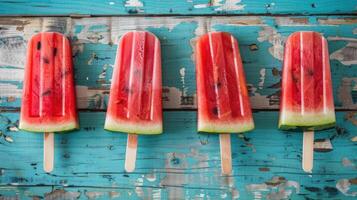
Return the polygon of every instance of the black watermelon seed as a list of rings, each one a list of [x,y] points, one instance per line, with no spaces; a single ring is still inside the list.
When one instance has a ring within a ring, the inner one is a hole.
[[[53,56],[56,56],[57,52],[57,48],[54,48],[53,51]]]
[[[218,108],[216,107],[215,106],[212,110],[212,112],[214,115],[218,115]]]
[[[313,76],[314,74],[314,70],[312,69],[308,69],[307,72],[309,76]]]
[[[129,94],[130,90],[128,87],[125,87],[124,92],[127,94]]]
[[[40,40],[37,44],[37,50],[40,50],[41,48],[41,44]]]
[[[47,90],[43,92],[42,95],[43,96],[47,96],[51,94],[51,90]]]
[[[219,88],[220,88],[222,84],[220,83],[222,82],[218,82],[217,84],[216,82],[216,87]]]
[[[49,64],[50,60],[49,62],[49,59],[44,57],[43,59],[44,63]]]

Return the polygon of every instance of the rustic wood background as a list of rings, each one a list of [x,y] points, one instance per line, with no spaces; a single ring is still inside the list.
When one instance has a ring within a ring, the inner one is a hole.
[[[281,0],[277,1],[261,0],[182,0],[178,1],[132,0],[53,1],[45,0],[0,0],[0,83],[0,199],[209,199],[357,199],[357,0],[334,1],[330,0],[301,1],[295,0]],[[42,165],[42,135],[17,130],[22,89],[23,72],[27,42],[30,37],[40,31],[57,31],[65,34],[72,40],[78,106],[80,114],[80,130],[64,134],[56,134],[55,169],[51,174],[44,173]],[[164,134],[157,136],[140,136],[136,172],[124,173],[124,159],[126,140],[126,134],[114,134],[103,130],[107,102],[118,38],[124,33],[131,30],[147,30],[153,32],[161,41],[162,49],[164,120]],[[220,171],[219,142],[216,134],[198,134],[196,126],[196,93],[194,55],[193,49],[197,37],[209,31],[228,31],[238,38],[254,113],[256,129],[243,135],[232,134],[233,176],[221,176]],[[337,114],[337,128],[316,133],[314,170],[312,174],[305,174],[301,168],[301,158],[302,134],[297,132],[284,132],[277,130],[282,58],[285,40],[290,33],[302,30],[320,31],[328,40],[333,82],[334,97]]]

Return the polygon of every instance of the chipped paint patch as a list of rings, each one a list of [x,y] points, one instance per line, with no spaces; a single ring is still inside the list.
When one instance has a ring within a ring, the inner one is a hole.
[[[221,174],[221,170],[219,168],[217,171],[217,176],[219,176],[219,178],[218,180],[216,176],[214,179],[214,181],[221,180],[220,182],[221,188],[227,188],[224,190],[222,190],[221,198],[223,199],[228,197],[228,194],[230,194],[231,199],[238,199],[240,196],[239,190],[237,189],[235,185],[235,181],[233,176],[226,176]],[[220,160],[220,158],[217,158],[217,160]],[[234,173],[233,171],[232,173]]]
[[[224,17],[226,18],[218,17],[212,17],[208,22],[207,18],[205,21],[203,17],[204,22],[208,25],[207,29],[210,29],[210,27],[213,27],[216,25],[221,25],[223,24],[227,26],[266,26],[264,22],[261,17],[253,16],[247,16],[245,17]],[[208,31],[216,31],[214,28]]]
[[[194,8],[199,9],[210,7],[217,7],[213,10],[218,11],[232,11],[243,10],[245,6],[244,4],[240,4],[241,0],[212,0],[205,4],[198,4],[194,5]]]
[[[143,198],[144,196],[144,191],[142,187],[144,182],[144,179],[142,177],[138,177],[140,178],[137,178],[134,184],[135,186],[135,192],[139,198]]]
[[[161,189],[154,189],[153,187],[152,192],[152,199],[155,200],[161,200],[162,199],[161,194]]]
[[[357,19],[355,18],[319,18],[317,19],[318,23],[319,23],[323,25],[342,25],[355,24],[357,23]]]
[[[249,49],[252,51],[257,51],[259,49],[257,45],[255,44],[251,44],[250,46],[249,44]]]
[[[343,64],[348,66],[357,64],[357,42],[348,42],[346,46],[332,53],[330,56],[331,59],[334,59],[339,61]]]
[[[342,77],[341,83],[338,89],[339,89],[338,96],[339,101],[341,102],[343,107],[351,109],[353,108],[357,108],[357,99],[354,98],[353,93],[357,92],[357,78],[350,78],[344,77],[343,79]]]
[[[106,107],[105,96],[109,94],[109,89],[91,89],[86,86],[82,86],[78,85],[76,87],[77,107],[80,108],[86,108],[105,109]]]
[[[80,196],[80,192],[72,192],[63,190],[59,190],[57,189],[53,191],[44,195],[44,199],[47,200],[49,200],[64,199],[69,200],[75,200],[79,198]]]
[[[14,141],[10,136],[6,135],[7,136],[4,136],[5,141],[7,141],[9,143],[13,143]]]
[[[188,108],[196,108],[196,95],[190,96],[184,96],[183,93],[182,88],[181,90],[175,87],[165,87],[164,85],[162,92],[163,107],[166,108],[183,108],[181,107]]]
[[[250,184],[246,186],[247,191],[251,192],[254,196],[255,199],[262,199],[260,198],[267,199],[290,199],[295,190],[296,195],[300,192],[300,185],[299,183],[295,181],[287,180],[283,177],[280,177],[276,176],[271,179],[263,183],[257,184]]]
[[[19,90],[18,85],[6,83],[0,83],[0,91],[1,97],[12,97],[21,98],[22,94],[22,89],[20,89]]]
[[[160,184],[162,186],[167,187],[168,191],[168,195],[169,199],[184,199],[183,187],[182,187],[187,181],[187,175],[184,174],[184,172],[187,168],[188,165],[186,159],[186,155],[182,153],[168,153],[166,156],[165,167],[166,171],[166,175],[162,180]]]
[[[151,174],[146,174],[145,177],[149,182],[155,182],[156,180],[156,174],[154,173],[149,173]]]
[[[258,84],[259,89],[263,89],[264,84],[265,80],[266,70],[267,69],[263,68],[260,70],[260,79],[259,77],[260,80]]]
[[[214,6],[218,6],[218,8],[215,8],[215,11],[232,11],[243,10],[245,6],[246,5],[240,4],[241,0],[228,0],[222,1],[224,0],[219,0],[217,1],[213,1],[216,2]],[[223,4],[221,3],[224,2]]]
[[[315,139],[314,144],[314,151],[317,152],[329,152],[333,150],[333,149],[330,139]]]
[[[343,195],[347,196],[351,196],[353,197],[357,196],[357,192],[355,191],[350,191],[352,183],[351,185],[351,183],[352,181],[348,179],[341,179],[336,183],[336,187]]]
[[[347,111],[344,117],[344,119],[350,121],[353,125],[357,126],[357,120],[356,115],[357,117],[357,112],[351,111],[348,112]]]
[[[181,99],[182,91],[175,87],[167,87],[163,86],[162,97],[163,103],[163,107],[168,108],[176,108],[180,106],[181,106]]]
[[[93,200],[102,196],[103,194],[103,192],[90,191],[86,191],[85,194],[85,195],[89,200]]]
[[[126,7],[142,7],[144,6],[142,2],[139,0],[127,0],[124,5]]]
[[[24,71],[23,69],[11,68],[4,68],[0,67],[0,80],[3,81],[15,81],[22,82],[24,78]],[[1,56],[1,51],[0,54]],[[15,57],[14,55],[13,57]]]
[[[201,176],[197,177],[195,174],[185,173],[187,169],[191,169],[197,172],[207,172],[209,168],[208,163],[208,155],[204,153],[200,153],[196,148],[192,147],[188,153],[177,153],[179,152],[171,153],[167,153],[166,158],[165,164],[166,176],[160,181],[160,186],[167,188],[168,192],[168,199],[185,199],[190,198],[184,194],[183,186],[189,183],[191,184],[196,183],[209,182],[210,178]],[[189,164],[188,160],[192,160],[197,161]],[[195,145],[199,145],[198,143]]]
[[[116,191],[110,191],[109,194],[108,193],[110,199],[115,199],[120,197],[120,193]]]
[[[235,188],[231,190],[232,198],[233,199],[239,199],[240,195],[239,191]]]
[[[70,29],[71,31],[72,22],[71,18],[65,18],[51,17],[48,17],[44,18],[40,18],[41,22],[41,31],[46,31],[57,32],[65,34],[69,34]]]
[[[333,59],[340,61],[343,65],[347,65],[348,66],[357,64],[357,40],[356,38],[336,37],[328,37],[328,40],[333,41],[343,41],[348,42],[345,47],[342,48],[337,50],[330,55],[330,58]],[[357,34],[355,30],[357,29],[354,29],[352,33]]]
[[[353,136],[355,137],[351,138],[352,143],[353,142],[357,142],[357,136]]]
[[[254,107],[265,108],[270,108],[271,106],[269,102],[270,101],[267,95],[262,95],[258,92],[258,89],[251,84],[247,84],[247,86],[248,90],[251,95],[250,96],[250,101],[253,106],[254,104]]]
[[[85,18],[81,19],[76,19],[75,29],[77,27],[81,27],[80,31],[79,32],[75,34],[76,38],[76,42],[81,44],[86,43],[95,43],[110,44],[112,41],[112,37],[111,33],[112,33],[109,27],[111,26],[111,18],[91,18],[91,20],[89,20]]]
[[[26,42],[23,37],[19,35],[15,35],[13,36],[8,33],[1,32],[2,36],[0,39],[0,65],[16,67],[20,68],[24,68],[25,63],[26,47],[27,46]],[[23,74],[20,73],[20,77],[23,78]],[[14,73],[18,74],[18,71]],[[3,73],[5,72],[1,72],[0,75]],[[1,80],[3,78],[1,77],[0,77]],[[16,76],[13,77],[16,78]]]
[[[355,166],[354,162],[353,162],[346,157],[345,156],[342,160],[342,165],[345,167],[355,167]]]
[[[205,8],[209,7],[209,4],[197,4],[193,6],[195,7],[194,8],[198,9]]]
[[[195,168],[199,169],[208,168],[209,166],[207,160],[208,162],[208,158],[209,159],[207,154],[199,153],[199,151],[195,148],[191,148],[190,150],[190,154],[189,152],[188,157],[190,157],[194,158],[197,162],[191,166],[191,168]]]
[[[338,98],[341,103],[342,103],[342,107],[349,108],[353,108],[357,107],[357,105],[354,101],[352,94],[353,90],[357,92],[357,78],[349,78],[345,77],[343,78],[342,79],[340,85],[338,89]]]
[[[92,53],[88,61],[87,62],[88,65],[92,65],[94,60],[97,60],[98,59],[98,55],[97,57],[96,53]]]
[[[84,48],[84,44],[80,41],[79,40],[75,40],[71,42],[72,49],[72,53],[75,57],[76,56],[80,53],[83,53]]]
[[[273,46],[269,48],[269,50],[270,54],[274,57],[279,60],[283,60],[284,46],[284,42],[285,38],[279,33],[278,34],[277,30],[269,26],[264,26],[260,32],[259,33],[259,37],[256,39],[260,42],[268,41]]]
[[[280,26],[305,26],[309,25],[309,21],[308,17],[275,17],[275,23]]]
[[[178,25],[182,23],[187,23],[196,22],[197,18],[179,17],[158,17],[150,18],[144,17],[146,18],[140,17],[131,17],[129,21],[127,18],[111,18],[110,22],[105,23],[103,24],[110,24],[110,32],[102,36],[106,37],[110,36],[113,42],[117,43],[119,38],[124,34],[129,31],[137,30],[138,31],[144,31],[149,28],[167,28],[170,32]],[[86,26],[91,26],[98,23],[102,23],[104,22],[91,22],[88,20],[83,20],[82,23],[86,23]]]

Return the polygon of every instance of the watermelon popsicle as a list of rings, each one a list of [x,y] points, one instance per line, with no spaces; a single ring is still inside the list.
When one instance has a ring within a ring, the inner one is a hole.
[[[19,127],[20,129],[32,132],[44,132],[44,168],[46,172],[52,171],[53,165],[53,151],[54,137],[53,132],[59,132],[72,130],[79,127],[76,110],[72,60],[72,55],[69,41],[63,34],[52,32],[43,32],[35,35],[31,38],[28,44],[27,57],[25,71],[25,76],[23,88],[23,94]]]
[[[198,131],[214,133],[220,133],[221,155],[222,174],[227,174],[231,173],[231,156],[230,135],[227,133],[240,133],[249,131],[254,129],[254,125],[248,93],[246,86],[245,76],[237,41],[233,36],[228,33],[222,32],[214,32],[203,35],[198,39],[196,47],[197,94],[198,96]]]
[[[135,31],[124,34],[119,41],[115,64],[113,74],[106,119],[104,129],[112,131],[128,133],[128,137],[125,166],[126,171],[131,172],[135,169],[135,164],[137,144],[137,134],[162,134],[162,109],[161,96],[162,92],[161,79],[161,59],[160,42],[152,33],[141,31]]]
[[[335,123],[335,116],[332,87],[329,59],[327,40],[317,32],[305,32],[298,32],[291,34],[287,40],[285,47],[282,81],[282,87],[279,128],[284,130],[295,129],[301,129],[304,131],[303,148],[303,169],[307,172],[311,172],[313,165],[313,153],[314,131],[334,127]]]

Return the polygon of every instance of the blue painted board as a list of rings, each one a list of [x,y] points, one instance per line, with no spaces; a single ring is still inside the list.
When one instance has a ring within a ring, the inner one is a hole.
[[[72,40],[78,107],[82,109],[99,110],[105,110],[107,103],[118,39],[125,32],[135,30],[147,30],[157,35],[161,42],[162,51],[163,91],[163,108],[186,109],[196,108],[195,102],[196,90],[194,55],[195,40],[201,35],[209,31],[224,31],[232,33],[238,40],[246,76],[251,101],[253,109],[278,109],[279,105],[282,62],[285,41],[289,34],[299,30],[320,32],[327,38],[329,47],[335,105],[340,109],[357,109],[357,50],[356,46],[357,16],[303,16],[289,17],[263,16],[235,17],[154,17],[147,18],[139,17],[108,17],[73,19],[69,18],[0,18],[0,26],[2,33],[0,40],[0,107],[7,109],[19,109],[22,89],[23,72],[27,42],[32,35],[40,31],[58,31],[67,34]]]
[[[2,160],[0,164],[0,194],[12,195],[17,192],[24,197],[40,189],[39,195],[43,197],[45,192],[50,192],[48,186],[52,185],[67,192],[79,192],[84,200],[87,192],[99,192],[99,197],[106,198],[111,192],[116,191],[123,197],[147,199],[159,195],[163,198],[192,199],[199,195],[213,199],[224,197],[228,199],[239,196],[250,199],[260,195],[266,198],[273,196],[295,199],[312,198],[350,199],[357,194],[357,160],[355,154],[357,150],[356,139],[357,112],[337,112],[337,128],[316,133],[315,148],[315,163],[312,175],[304,173],[301,167],[301,148],[302,134],[295,132],[283,132],[277,130],[278,112],[254,112],[256,130],[242,135],[232,134],[232,144],[233,174],[229,177],[220,176],[219,140],[217,134],[196,134],[196,111],[170,111],[164,113],[164,134],[155,136],[140,136],[137,160],[137,167],[134,173],[124,173],[124,159],[126,143],[126,134],[108,132],[103,130],[105,112],[80,112],[80,130],[62,134],[55,134],[55,170],[47,175],[42,168],[43,134],[18,131],[16,128],[19,115],[15,112],[0,113],[0,129],[2,134],[0,140],[0,156]],[[28,188],[21,191],[21,187]],[[14,188],[18,184],[20,188]],[[70,193],[66,195],[78,195]]]
[[[129,0],[54,1],[44,0],[0,0],[0,16],[72,16],[51,18],[41,17],[28,18],[22,17],[0,18],[0,200],[37,199],[335,199],[355,199],[357,195],[357,129],[357,57],[356,39],[357,29],[357,0],[309,0],[305,1],[291,0],[270,1],[266,0],[183,0],[179,1]],[[131,30],[148,30],[157,35],[161,41],[163,52],[163,98],[164,108],[174,108],[182,111],[164,111],[164,134],[157,136],[140,136],[139,141],[137,168],[134,173],[125,173],[123,169],[126,134],[108,132],[103,130],[106,106],[117,40],[124,33]],[[38,31],[58,31],[66,34],[72,40],[78,107],[87,111],[79,113],[81,129],[65,134],[56,134],[55,169],[50,175],[42,171],[43,135],[19,131],[17,128],[22,89],[23,69],[27,40]],[[209,31],[226,31],[232,33],[239,40],[253,108],[263,110],[254,114],[256,129],[248,134],[232,134],[233,175],[226,177],[220,174],[219,140],[217,135],[196,133],[196,112],[184,109],[195,109],[195,89],[194,47],[196,38]],[[314,152],[315,162],[313,174],[305,174],[301,168],[301,146],[302,134],[295,132],[283,132],[276,129],[278,116],[277,111],[264,111],[278,108],[282,52],[285,39],[290,33],[300,30],[312,30],[321,32],[328,39],[336,107],[347,111],[337,113],[337,128],[316,133]],[[90,15],[104,17],[82,17]]]
[[[331,0],[307,0],[303,1],[295,0],[280,0],[276,1],[268,0],[179,0],[174,1],[170,0],[93,0],[89,1],[81,0],[57,0],[53,1],[49,0],[0,0],[0,15],[10,16],[11,15],[29,16],[50,15],[54,16],[75,15],[204,15],[219,15],[242,14],[302,14],[306,15],[313,14],[331,14],[356,13],[357,7],[357,2],[354,0],[343,0],[339,1]]]

